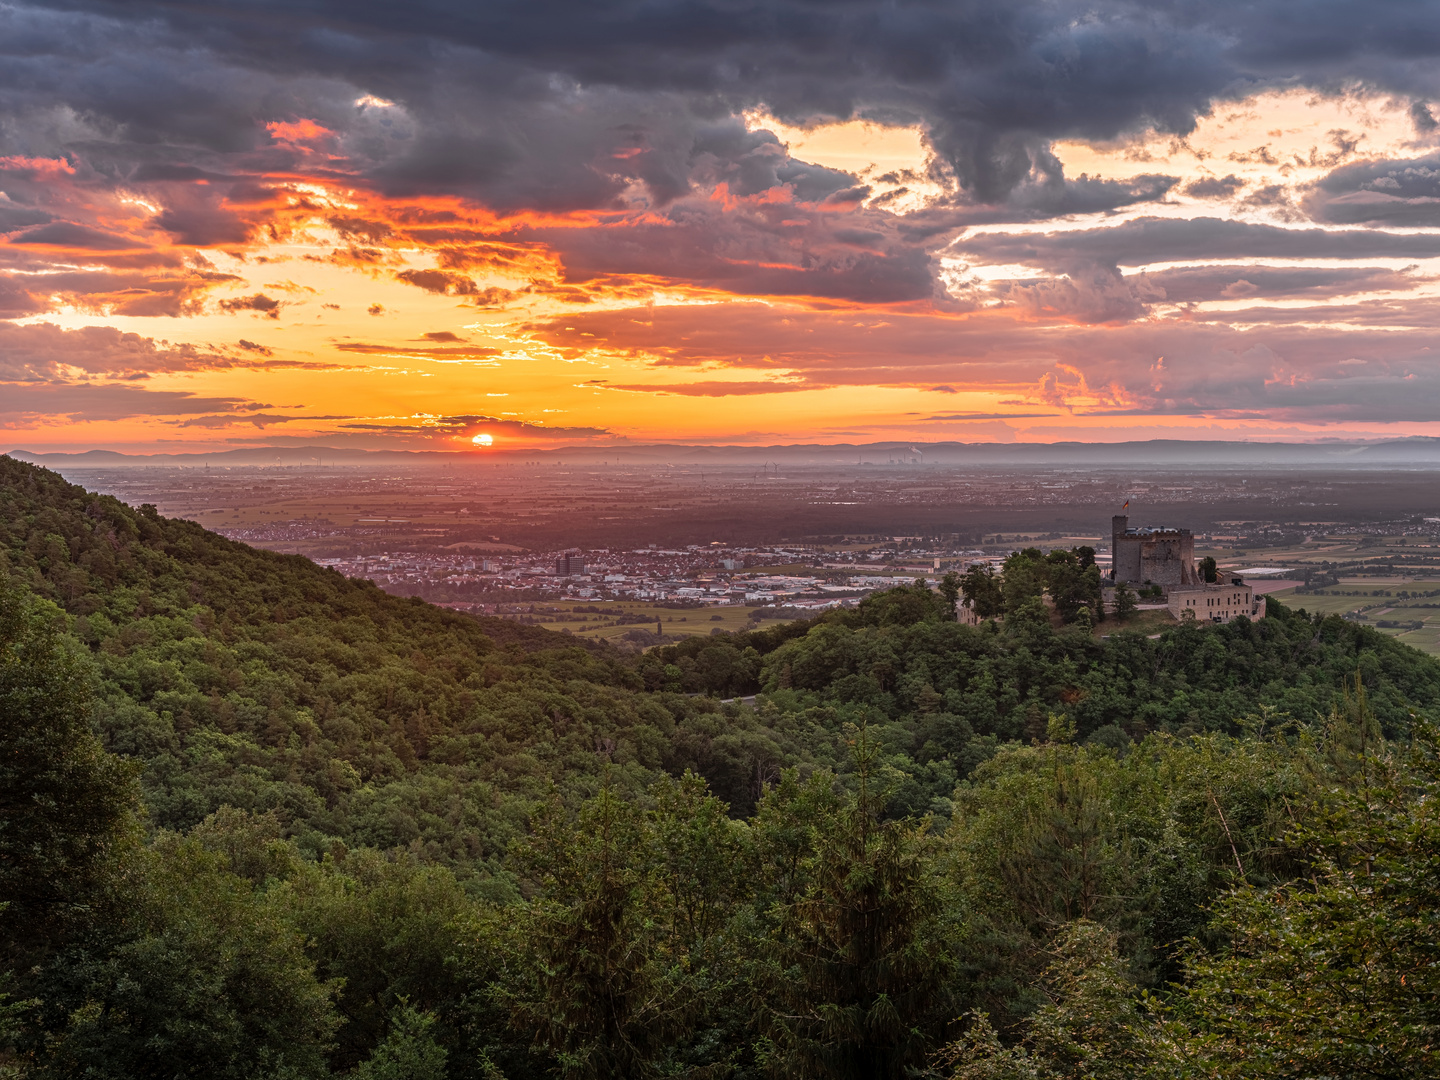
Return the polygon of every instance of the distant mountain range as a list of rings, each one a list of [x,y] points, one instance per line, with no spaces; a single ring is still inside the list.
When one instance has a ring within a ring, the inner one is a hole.
[[[816,466],[914,464],[961,466],[1056,465],[1119,467],[1253,466],[1440,467],[1440,437],[1410,437],[1390,440],[1277,443],[1222,441],[1153,440],[1112,443],[1057,442],[1041,443],[880,442],[863,444],[799,444],[760,446],[715,446],[659,443],[576,446],[547,450],[530,449],[452,452],[347,449],[319,446],[271,447],[184,453],[128,454],[106,449],[79,453],[36,453],[15,449],[8,456],[24,462],[60,468],[203,465],[282,466],[411,464],[418,465],[486,461],[534,461],[696,465],[759,465],[766,463]]]

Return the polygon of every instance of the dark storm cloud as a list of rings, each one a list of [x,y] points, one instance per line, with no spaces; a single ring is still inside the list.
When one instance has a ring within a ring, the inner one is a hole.
[[[251,311],[272,319],[278,319],[280,311],[284,305],[284,301],[279,301],[262,293],[257,293],[249,296],[223,299],[219,301],[219,306],[224,310],[232,312]]]
[[[829,0],[416,0],[402,5],[374,0],[61,0],[0,8],[0,170],[5,177],[0,254],[12,267],[50,251],[86,251],[112,269],[166,257],[164,244],[231,247],[284,234],[283,213],[322,212],[283,191],[284,183],[312,178],[421,201],[433,196],[471,200],[515,220],[514,234],[560,254],[563,289],[626,273],[739,292],[875,303],[941,299],[935,252],[966,226],[1098,213],[1165,199],[1179,181],[1163,174],[1116,180],[1066,176],[1050,145],[1056,138],[1115,139],[1148,127],[1184,136],[1215,102],[1275,86],[1307,86],[1326,93],[1358,88],[1410,97],[1417,134],[1436,127],[1426,102],[1440,97],[1440,9],[1431,4],[1247,1],[1172,6],[1131,0]],[[1063,277],[1001,286],[1005,303],[1027,315],[1093,324],[1125,322],[1169,290],[1124,278],[1117,268],[1168,259],[1432,257],[1440,242],[1429,237],[1159,219],[1060,235],[968,237],[956,252],[977,261],[1026,263]],[[857,118],[920,126],[934,155],[928,177],[948,194],[925,211],[891,214],[854,175],[797,160],[770,132],[748,130],[737,117],[755,107],[796,125]],[[1257,188],[1249,202],[1338,224],[1435,224],[1426,161],[1338,169],[1295,207],[1286,191]],[[482,307],[510,300],[442,259],[438,269],[400,271],[401,281]],[[332,221],[355,250],[335,256],[375,266],[398,224],[358,215]],[[159,207],[142,225],[85,219],[91,193],[126,190]],[[158,286],[138,290],[144,310],[191,311],[201,282],[182,295]],[[1232,199],[1244,185],[1232,175],[1189,185],[1193,197]],[[0,292],[0,311],[29,312],[40,293],[12,283]],[[583,211],[616,228],[559,228],[534,217]],[[259,293],[241,303],[275,317],[279,303]],[[1222,285],[1280,296],[1250,277]]]
[[[1095,263],[1112,266],[1133,266],[1165,261],[1252,258],[1428,258],[1440,256],[1440,236],[1390,233],[1366,229],[1340,231],[1288,228],[1215,218],[1177,219],[1137,218],[1112,227],[1026,235],[992,233],[965,238],[955,251],[971,260],[990,263],[1013,263],[1061,271],[1073,265]]]
[[[6,239],[6,243],[18,246],[38,246],[68,248],[76,248],[89,251],[102,251],[121,250],[137,246],[134,241],[127,238],[69,222],[54,222],[31,229],[11,234]]]
[[[1245,187],[1245,181],[1230,174],[1222,178],[1216,177],[1205,177],[1189,184],[1183,189],[1185,194],[1198,198],[1216,199],[1233,197],[1237,192]]]
[[[1134,280],[1143,282],[1154,299],[1177,303],[1193,303],[1221,300],[1242,300],[1254,298],[1298,298],[1321,299],[1377,290],[1400,291],[1414,289],[1416,282],[1403,273],[1380,267],[1347,267],[1341,268],[1246,266],[1225,265],[1221,266],[1187,267],[1149,273]]]
[[[1366,224],[1419,227],[1440,226],[1440,154],[1418,159],[1365,162],[1338,168],[1317,183],[1304,201],[1304,208],[1313,219],[1339,224]]]
[[[568,282],[585,283],[610,274],[652,274],[701,287],[776,296],[809,296],[874,303],[892,303],[936,297],[938,293],[931,254],[921,246],[906,242],[889,215],[867,211],[840,215],[787,202],[764,201],[727,206],[713,200],[688,200],[669,206],[662,217],[615,230],[540,229],[523,231],[524,239],[542,240],[561,254]]]
[[[659,0],[644,4],[598,0],[422,1],[404,4],[347,1],[97,2],[12,9],[5,46],[11,98],[34,115],[68,102],[157,164],[166,146],[193,145],[218,153],[257,149],[254,119],[306,115],[340,133],[345,155],[395,192],[472,191],[504,206],[599,206],[638,180],[662,203],[688,190],[692,159],[714,151],[706,125],[749,107],[764,106],[791,123],[863,117],[922,124],[944,170],[977,200],[992,202],[1055,168],[1047,143],[1057,137],[1112,138],[1146,125],[1184,135],[1217,96],[1246,92],[1280,80],[1327,88],[1359,81],[1420,99],[1439,92],[1440,15],[1428,4],[1309,4],[1302,17],[1280,0],[1165,6],[1137,2],[909,0],[883,5],[866,0]],[[352,104],[357,90],[397,101],[405,116],[357,116]],[[747,147],[719,151],[745,182]]]

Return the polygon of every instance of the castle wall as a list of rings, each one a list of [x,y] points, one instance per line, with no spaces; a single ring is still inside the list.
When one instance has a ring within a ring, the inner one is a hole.
[[[1187,531],[1167,532],[1139,538],[1140,580],[1164,586],[1184,586],[1197,584],[1198,580],[1194,565],[1194,547],[1193,536]]]

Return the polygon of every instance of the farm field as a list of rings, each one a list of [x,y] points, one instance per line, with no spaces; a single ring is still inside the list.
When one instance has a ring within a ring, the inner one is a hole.
[[[1385,577],[1342,578],[1338,584],[1303,593],[1293,589],[1282,590],[1272,594],[1288,606],[1326,614],[1349,615],[1430,655],[1440,655],[1440,574],[1427,580],[1401,576]]]
[[[1212,554],[1222,568],[1237,570],[1256,567],[1272,567],[1324,576],[1318,585],[1303,592],[1293,587],[1269,594],[1290,607],[1328,614],[1348,615],[1429,654],[1440,655],[1440,545],[1419,536],[1315,535],[1304,543],[1282,547],[1230,548],[1197,545],[1197,558]]]

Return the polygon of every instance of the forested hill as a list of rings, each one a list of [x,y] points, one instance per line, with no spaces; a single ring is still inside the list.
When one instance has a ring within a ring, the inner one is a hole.
[[[1243,718],[1264,712],[1308,722],[1331,711],[1345,679],[1359,671],[1381,724],[1391,735],[1405,730],[1411,708],[1440,716],[1440,664],[1366,627],[1282,610],[1260,623],[1178,628],[1155,640],[1117,630],[1108,642],[1052,627],[1035,609],[976,629],[956,624],[939,594],[914,586],[871,597],[855,611],[747,633],[697,638],[634,658],[500,619],[478,619],[391,595],[301,558],[259,550],[72,485],[51,472],[0,456],[0,560],[11,578],[73,615],[72,630],[93,655],[101,687],[92,719],[109,750],[143,763],[145,800],[152,826],[187,829],[223,806],[278,813],[306,850],[320,852],[333,843],[412,848],[506,891],[512,878],[500,861],[534,805],[555,784],[570,801],[592,792],[606,766],[618,766],[630,790],[642,791],[658,773],[695,769],[740,815],[750,812],[766,781],[788,766],[846,768],[839,735],[847,723],[867,722],[880,735],[888,762],[908,778],[893,798],[893,812],[946,812],[952,787],[1005,741],[1043,739],[1052,715],[1062,715],[1082,739],[1119,747],[1150,732],[1234,731]],[[721,705],[712,699],[766,692],[757,710]]]
[[[634,723],[633,672],[560,634],[496,619],[479,619],[385,593],[370,582],[348,579],[303,557],[277,554],[227,540],[194,524],[89,493],[53,473],[0,456],[0,565],[12,580],[73,615],[72,631],[93,652],[100,683],[93,720],[109,750],[144,763],[145,800],[154,826],[187,829],[223,805],[259,811],[274,809],[295,829],[387,848],[421,842],[468,861],[504,849],[508,834],[481,843],[471,808],[488,800],[468,785],[496,778],[506,787],[540,793],[548,782],[593,763],[597,738]]]
[[[1001,1078],[1431,1075],[1440,1067],[1437,954],[1440,663],[1364,627],[1279,608],[1265,620],[1096,639],[1083,627],[1054,628],[1039,598],[1019,601],[1001,625],[960,626],[945,596],[915,584],[805,622],[623,655],[557,635],[449,612],[84,491],[45,471],[0,456],[0,1074],[26,1077],[443,1080],[633,1077]],[[718,698],[760,692],[753,709]]]

